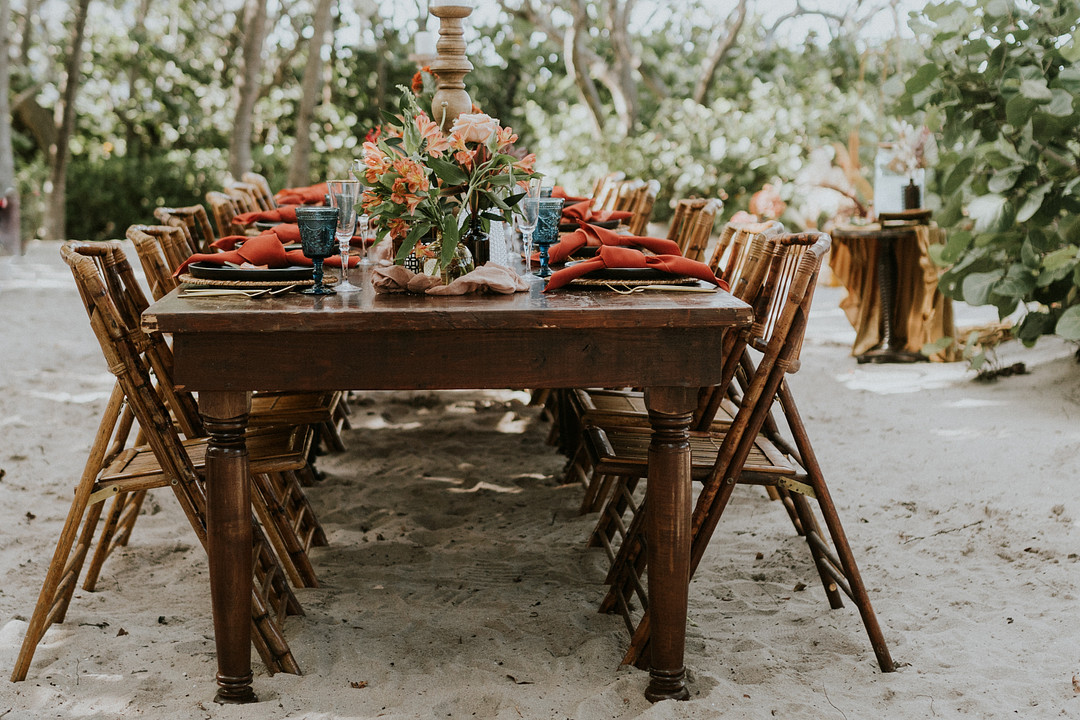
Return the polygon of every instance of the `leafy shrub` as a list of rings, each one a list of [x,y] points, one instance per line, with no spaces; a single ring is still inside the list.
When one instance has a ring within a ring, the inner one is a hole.
[[[99,240],[122,237],[128,225],[138,223],[154,223],[153,209],[161,205],[187,205],[199,202],[207,189],[221,186],[226,162],[225,151],[192,152],[188,151],[174,151],[163,155],[144,158],[113,156],[100,158],[72,157],[67,182],[67,235],[73,239]]]
[[[927,59],[906,83],[901,111],[926,111],[928,123],[941,127],[944,139],[937,175],[938,191],[946,200],[937,221],[952,230],[934,260],[950,267],[940,282],[943,293],[973,305],[995,305],[1002,318],[1021,308],[1026,311],[1015,332],[1026,345],[1033,345],[1041,335],[1054,333],[1071,340],[1080,340],[1080,166],[1080,27],[1080,0],[1042,0],[1037,5],[993,0],[951,1],[927,6],[911,26],[927,40]]]

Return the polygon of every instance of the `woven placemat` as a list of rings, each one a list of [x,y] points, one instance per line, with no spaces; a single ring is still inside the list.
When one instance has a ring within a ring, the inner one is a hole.
[[[314,285],[314,279],[300,280],[258,281],[217,280],[197,278],[186,273],[179,277],[179,281],[187,285],[203,287],[218,287],[252,289],[294,286],[299,287]],[[339,282],[339,278],[329,274],[324,276],[323,284],[327,286],[333,285]]]
[[[668,278],[644,279],[613,279],[591,278],[578,278],[571,281],[571,285],[599,287],[617,286],[630,288],[651,285],[692,285],[698,283],[698,279],[687,276],[675,276]]]

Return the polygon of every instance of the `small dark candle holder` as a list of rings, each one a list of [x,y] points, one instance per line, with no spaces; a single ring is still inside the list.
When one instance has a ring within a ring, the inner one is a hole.
[[[335,254],[337,247],[335,234],[337,226],[338,210],[334,207],[301,207],[296,209],[297,220],[301,237],[302,253],[314,262],[314,286],[299,291],[303,294],[314,295],[336,294],[334,290],[323,285],[323,264],[325,259]]]
[[[544,278],[549,277],[552,273],[549,264],[549,252],[550,246],[559,241],[559,224],[561,219],[564,200],[560,198],[541,198],[537,200],[539,209],[536,229],[534,235],[534,241],[539,249],[540,257],[540,266],[538,276]]]

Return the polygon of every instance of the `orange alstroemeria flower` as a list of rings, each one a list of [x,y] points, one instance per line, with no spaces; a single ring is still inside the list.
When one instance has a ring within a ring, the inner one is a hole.
[[[506,127],[498,129],[497,133],[497,147],[500,149],[512,144],[518,140],[518,136],[511,127]]]
[[[450,139],[444,136],[438,124],[433,121],[424,113],[421,113],[415,117],[416,125],[422,139],[426,141],[426,148],[429,154],[434,157],[441,157],[443,153],[450,149]]]
[[[534,153],[530,153],[513,165],[514,169],[522,172],[533,173],[536,160],[536,156]]]

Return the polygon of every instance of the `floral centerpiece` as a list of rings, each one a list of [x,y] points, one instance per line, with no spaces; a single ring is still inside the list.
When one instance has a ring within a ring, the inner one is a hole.
[[[925,126],[917,128],[906,122],[901,122],[897,133],[898,139],[893,145],[893,154],[888,164],[888,170],[911,179],[915,178],[918,170],[926,169],[937,162],[937,148],[932,131]]]
[[[362,161],[366,189],[361,198],[362,207],[376,225],[378,241],[390,236],[397,248],[396,261],[400,264],[411,253],[434,258],[443,272],[457,261],[459,243],[467,231],[477,232],[491,220],[509,222],[513,208],[524,194],[519,188],[533,175],[534,154],[520,159],[513,154],[517,135],[494,118],[482,113],[461,114],[446,134],[420,107],[414,94],[404,87],[403,93],[399,121],[385,125],[363,144]],[[427,238],[434,238],[436,242],[423,242]]]

